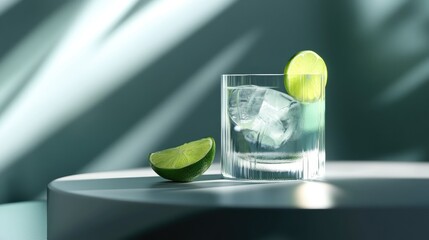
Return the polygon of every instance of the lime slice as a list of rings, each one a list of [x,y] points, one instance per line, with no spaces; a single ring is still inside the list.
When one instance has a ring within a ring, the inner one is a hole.
[[[173,180],[171,181],[186,182],[191,181],[205,172],[209,168],[213,161],[215,154],[215,142],[213,138],[209,137],[210,138],[204,138],[196,141],[190,142],[174,148],[167,149],[153,153],[151,153],[149,158],[151,167],[157,174],[166,179]]]
[[[325,63],[321,57],[316,53],[307,49],[298,53],[292,57],[284,69],[285,77],[284,83],[287,92],[293,97],[302,102],[314,102],[324,97],[324,91],[327,81],[327,68]]]

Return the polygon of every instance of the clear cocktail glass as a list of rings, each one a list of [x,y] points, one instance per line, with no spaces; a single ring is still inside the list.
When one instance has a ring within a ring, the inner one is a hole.
[[[324,75],[320,74],[296,75],[274,74],[227,74],[222,76],[221,99],[221,167],[223,176],[227,178],[257,180],[316,179],[324,176],[325,164],[325,96]],[[310,86],[309,88],[285,89],[286,79],[292,79],[295,85]]]

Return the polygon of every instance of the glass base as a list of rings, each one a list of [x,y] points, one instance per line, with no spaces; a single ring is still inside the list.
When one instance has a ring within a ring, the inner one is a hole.
[[[226,178],[264,181],[293,180],[306,180],[319,179],[324,176],[325,164],[324,154],[316,151],[304,152],[302,156],[293,158],[281,159],[275,158],[271,155],[263,154],[258,154],[258,155],[246,153],[234,153],[232,161],[222,161],[222,175]]]

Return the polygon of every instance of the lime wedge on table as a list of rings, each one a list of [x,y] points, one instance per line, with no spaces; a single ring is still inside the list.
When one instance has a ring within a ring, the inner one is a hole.
[[[177,147],[167,149],[150,154],[149,158],[151,167],[157,174],[166,179],[182,182],[186,182],[191,181],[205,172],[209,168],[213,161],[215,154],[215,142],[213,138],[210,137],[187,143]]]
[[[290,59],[284,70],[285,76],[284,84],[287,92],[299,101],[308,102],[313,102],[322,98],[327,81],[327,68],[325,63],[321,57],[316,53],[309,50],[299,52]]]

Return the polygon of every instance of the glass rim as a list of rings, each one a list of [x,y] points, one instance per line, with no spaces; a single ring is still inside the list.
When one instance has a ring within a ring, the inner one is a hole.
[[[322,76],[325,74],[268,74],[248,73],[245,73],[241,74],[222,74],[222,77],[253,77],[251,76],[260,77],[272,77],[289,76]]]

